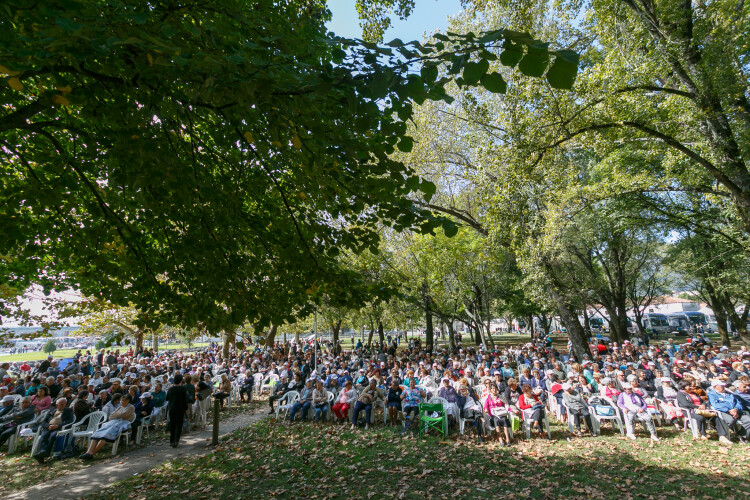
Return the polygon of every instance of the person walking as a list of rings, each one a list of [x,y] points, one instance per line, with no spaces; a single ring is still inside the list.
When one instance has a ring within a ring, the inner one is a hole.
[[[189,408],[187,391],[182,383],[184,378],[180,373],[176,373],[174,377],[174,385],[168,390],[166,398],[168,406],[170,441],[170,446],[177,447],[180,439],[185,417]]]

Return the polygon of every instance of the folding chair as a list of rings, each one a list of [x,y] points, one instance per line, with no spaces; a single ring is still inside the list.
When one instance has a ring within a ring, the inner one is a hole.
[[[419,408],[418,422],[419,428],[419,436],[423,437],[429,430],[433,429],[443,434],[443,438],[447,438],[448,432],[447,414],[441,403],[434,404],[426,403],[420,403]],[[433,414],[437,414],[437,416],[432,416]]]

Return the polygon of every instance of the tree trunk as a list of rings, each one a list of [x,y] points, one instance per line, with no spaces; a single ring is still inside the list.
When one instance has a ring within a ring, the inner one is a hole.
[[[446,324],[448,329],[449,343],[451,351],[455,350],[456,346],[456,340],[455,331],[453,323],[453,319],[449,320],[448,320]]]
[[[727,331],[727,326],[728,314],[726,304],[724,304],[712,283],[708,280],[704,280],[704,286],[706,293],[704,298],[707,299],[708,304],[714,312],[717,322],[717,328],[722,340],[722,345],[729,347],[731,343],[729,334]],[[728,306],[733,308],[732,303]]]
[[[140,351],[142,349],[143,345],[144,335],[145,335],[144,330],[139,328],[135,333],[135,351],[136,353]]]
[[[550,329],[550,321],[545,314],[539,314],[538,316],[545,338],[549,335]]]
[[[746,305],[744,313],[740,316],[732,306],[725,309],[728,315],[729,319],[736,329],[740,339],[744,344],[750,346],[750,334],[747,329],[747,322],[748,310]]]
[[[153,332],[152,337],[152,347],[155,354],[157,354],[159,346],[158,335],[156,332]]]
[[[557,307],[558,313],[567,330],[569,338],[571,342],[574,356],[579,362],[582,361],[585,354],[590,354],[587,337],[574,309],[568,304],[564,297],[552,288],[550,294]]]
[[[428,309],[426,311],[426,318],[425,346],[428,352],[432,352],[434,345],[434,335],[433,316],[431,311],[428,305]]]
[[[342,322],[340,319],[336,322],[330,322],[330,326],[332,333],[333,351],[335,355],[338,355],[340,350],[339,341],[339,335]]]
[[[271,326],[267,335],[265,339],[264,344],[266,347],[270,347],[274,345],[278,327],[274,324],[271,324]]]
[[[368,337],[367,344],[368,349],[371,349],[373,335],[374,333],[374,324],[372,318],[370,321],[370,325]]]

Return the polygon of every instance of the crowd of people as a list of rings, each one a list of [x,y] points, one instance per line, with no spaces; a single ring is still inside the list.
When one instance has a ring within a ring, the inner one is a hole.
[[[21,425],[33,422],[40,442],[33,457],[43,463],[53,452],[58,431],[73,422],[81,422],[90,412],[103,412],[106,417],[79,458],[87,461],[124,432],[136,433],[142,421],[166,408],[171,446],[177,446],[183,429],[193,424],[202,402],[213,396],[223,404],[233,395],[244,401],[263,389],[268,391],[269,413],[275,413],[278,405],[285,402],[285,421],[344,422],[353,429],[371,426],[376,411],[382,411],[384,420],[404,432],[415,428],[421,403],[440,401],[451,429],[470,422],[479,440],[496,439],[507,447],[521,426],[545,439],[551,436],[545,427],[550,414],[569,424],[570,437],[600,433],[599,417],[619,415],[628,437],[636,440],[636,423],[642,423],[652,439],[658,440],[656,421],[692,430],[695,439],[707,439],[715,431],[721,443],[746,442],[750,434],[750,351],[744,347],[737,351],[701,342],[676,344],[671,339],[662,345],[591,344],[591,352],[578,362],[543,341],[498,349],[443,347],[429,353],[417,342],[384,344],[375,350],[316,348],[310,342],[279,344],[267,349],[258,345],[223,358],[218,345],[194,353],[104,350],[95,354],[79,352],[63,370],[52,356],[37,365],[0,363],[0,448],[5,444]]]
[[[334,354],[330,351],[319,356],[316,364],[313,351],[281,349],[254,354],[250,366],[253,373],[279,377],[269,399],[270,413],[275,413],[274,405],[294,390],[294,401],[284,419],[290,423],[299,420],[325,421],[329,411],[333,420],[367,428],[372,421],[372,412],[381,407],[389,424],[411,427],[422,403],[437,398],[443,404],[450,426],[456,426],[461,418],[472,422],[479,439],[496,438],[506,446],[510,444],[512,432],[524,424],[541,436],[549,437],[545,422],[551,412],[566,424],[570,418],[571,437],[600,432],[599,420],[620,420],[629,439],[636,439],[636,423],[641,422],[652,440],[659,441],[655,420],[693,433],[695,439],[706,440],[708,430],[713,427],[721,443],[747,442],[750,432],[750,352],[744,347],[732,353],[727,347],[711,346],[703,339],[696,342],[677,344],[671,339],[659,346],[592,342],[589,354],[577,363],[569,354],[561,354],[547,342],[492,350],[468,348],[443,349],[431,354],[412,342],[404,351],[397,351],[394,344],[369,353],[358,344],[357,349]]]
[[[102,423],[90,438],[88,446],[79,458],[90,461],[103,447],[117,440],[122,433],[130,433],[134,440],[143,421],[153,423],[152,417],[164,413],[171,446],[177,447],[183,431],[199,423],[198,412],[207,410],[208,405],[200,403],[213,396],[220,401],[223,408],[232,391],[232,381],[237,378],[234,370],[221,361],[218,347],[190,353],[170,352],[156,354],[148,350],[138,351],[102,350],[95,354],[79,352],[73,358],[62,363],[51,356],[39,363],[0,364],[0,449],[24,426],[40,441],[33,456],[42,464],[62,442],[57,437],[58,432],[70,424],[84,422],[88,415],[98,412],[103,414]],[[241,399],[250,399],[253,395],[244,387]]]

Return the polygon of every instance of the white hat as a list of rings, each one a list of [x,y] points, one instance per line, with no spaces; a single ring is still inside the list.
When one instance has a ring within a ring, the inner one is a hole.
[[[602,383],[606,385],[610,384],[612,382],[611,378],[607,377],[605,377],[602,379]]]
[[[719,379],[715,379],[711,381],[711,385],[712,387],[721,386],[725,386],[726,384],[725,382]]]
[[[444,377],[440,380],[443,381],[449,381],[450,383],[450,378],[446,377]]]
[[[541,387],[537,387],[533,389],[533,393],[538,395],[542,393],[542,391]]]
[[[668,377],[663,377],[659,380],[663,383],[670,383],[673,381]]]
[[[361,373],[365,373],[365,370],[361,368],[360,370],[359,368],[359,372]]]
[[[152,396],[150,392],[144,392],[140,397],[140,399],[143,399],[148,398]]]
[[[571,379],[575,379],[577,376],[575,372],[571,371],[570,370],[567,374],[567,378]]]
[[[562,389],[566,391],[572,388],[572,385],[569,383],[566,382],[562,384]]]
[[[6,396],[2,398],[1,403],[10,402],[14,402],[15,400],[15,398],[14,397],[10,395],[6,395]]]

